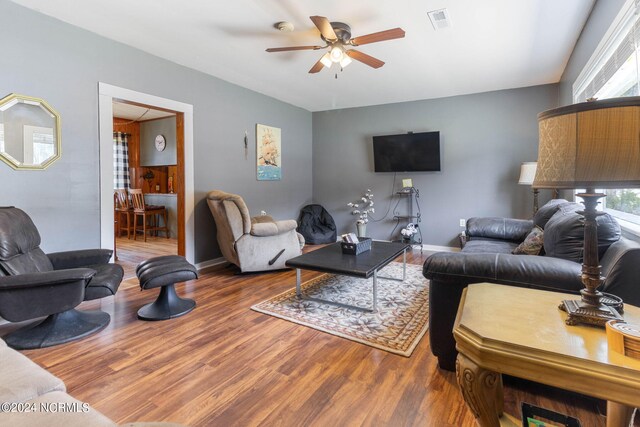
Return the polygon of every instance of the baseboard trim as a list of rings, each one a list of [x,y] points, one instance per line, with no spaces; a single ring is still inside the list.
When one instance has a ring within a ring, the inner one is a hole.
[[[219,269],[228,265],[228,261],[223,257],[218,257],[220,258],[216,258],[201,262],[195,265],[195,266],[199,273],[205,273],[210,271]]]
[[[422,247],[423,250],[433,251],[448,252],[460,252],[461,250],[460,248],[456,247],[439,246],[435,245],[428,245],[424,244]],[[415,249],[421,249],[421,246],[422,245],[413,245],[414,250]]]
[[[225,267],[229,264],[227,260],[223,257],[216,258],[201,262],[196,264],[195,266],[199,273],[205,273],[210,271],[219,269]],[[432,251],[455,252],[459,252],[461,248],[443,246],[429,245],[412,245],[413,249],[420,249]]]
[[[457,247],[452,247],[432,245],[422,244],[413,244],[411,249],[423,250],[443,252],[459,252],[462,250]],[[377,239],[373,239],[373,241],[389,242],[389,240]]]

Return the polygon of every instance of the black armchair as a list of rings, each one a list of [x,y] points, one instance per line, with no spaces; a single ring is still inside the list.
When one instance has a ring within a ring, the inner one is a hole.
[[[121,266],[109,263],[113,251],[105,249],[88,249],[86,250],[80,250],[59,252],[47,254],[54,270],[59,270],[81,268],[88,268],[95,271],[95,275],[90,280],[85,290],[84,300],[86,301],[105,297],[115,295],[118,288],[123,277],[123,271]]]
[[[12,207],[2,207],[0,211],[0,316],[14,323],[47,316],[43,321],[8,334],[4,338],[9,346],[18,349],[41,348],[76,340],[101,330],[110,322],[109,314],[99,311],[79,311],[74,309],[83,301],[115,294],[124,274],[120,265],[108,264],[112,251],[99,249],[62,252],[46,255],[39,247],[41,239],[37,229],[25,211]]]

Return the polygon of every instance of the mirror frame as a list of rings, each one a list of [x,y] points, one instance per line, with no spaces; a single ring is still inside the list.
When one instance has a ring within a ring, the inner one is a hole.
[[[8,154],[4,152],[0,152],[0,159],[15,170],[44,170],[61,157],[62,152],[61,135],[61,119],[59,113],[44,100],[39,98],[18,94],[12,93],[0,100],[0,108],[5,105],[16,100],[34,102],[38,103],[53,116],[55,121],[56,153],[44,162],[38,165],[25,165],[18,161]]]

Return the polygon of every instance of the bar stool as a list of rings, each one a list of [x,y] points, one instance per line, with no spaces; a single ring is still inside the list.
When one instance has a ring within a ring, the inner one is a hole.
[[[126,189],[115,189],[114,192],[116,200],[115,207],[115,219],[117,224],[116,231],[118,238],[124,228],[127,232],[127,238],[129,239],[132,228],[131,219],[133,216],[133,208],[130,203],[128,194]],[[121,221],[123,214],[126,218],[126,225]]]
[[[141,189],[130,189],[131,198],[133,206],[134,223],[133,224],[134,240],[136,240],[138,223],[138,218],[142,217],[142,231],[144,236],[144,240],[146,243],[147,232],[153,232],[162,231],[165,233],[167,240],[169,237],[169,232],[167,218],[167,209],[163,206],[145,205],[144,195]],[[163,220],[163,226],[159,226],[158,216],[162,216]],[[152,218],[152,222],[149,226],[147,220],[150,216]]]

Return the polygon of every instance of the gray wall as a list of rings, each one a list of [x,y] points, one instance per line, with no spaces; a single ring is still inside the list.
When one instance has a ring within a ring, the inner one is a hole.
[[[434,130],[441,131],[443,168],[441,173],[399,174],[397,178],[411,177],[420,190],[425,243],[440,245],[454,245],[459,219],[479,215],[528,216],[531,203],[529,188],[516,185],[520,162],[536,159],[537,144],[536,113],[560,103],[570,103],[570,86],[622,4],[623,0],[598,1],[560,83],[560,95],[554,85],[439,99],[318,113],[309,112],[162,59],[47,17],[5,0],[0,0],[0,36],[2,40],[0,95],[15,92],[44,98],[61,113],[63,157],[45,171],[23,172],[0,163],[0,204],[21,206],[33,217],[43,236],[43,248],[50,251],[99,245],[99,205],[97,85],[100,81],[194,105],[196,228],[196,262],[220,256],[215,240],[215,226],[203,198],[209,190],[217,188],[243,195],[252,213],[264,210],[279,218],[296,218],[299,207],[311,201],[311,195],[331,211],[343,231],[352,230],[353,219],[344,205],[370,187],[376,194],[377,218],[387,209],[391,191],[392,175],[372,173],[371,135]],[[255,122],[282,128],[283,181],[255,181]],[[369,224],[370,235],[387,238],[394,223],[382,222]],[[244,158],[243,138],[245,130],[250,134],[250,155]]]
[[[295,218],[301,206],[308,202],[312,193],[312,113],[145,53],[19,6],[6,0],[0,0],[0,38],[2,42],[0,96],[13,92],[44,98],[62,115],[62,157],[45,171],[16,171],[0,163],[0,205],[17,205],[31,215],[42,234],[44,251],[52,251],[97,246],[100,241],[98,147],[98,81],[191,104],[194,108],[195,199],[196,262],[221,256],[215,241],[215,225],[204,200],[207,192],[215,188],[242,194],[253,214],[263,209],[280,218]],[[250,143],[250,156],[245,161],[243,140],[245,129],[249,132],[250,141],[255,141],[255,123],[262,123],[282,128],[283,180],[276,182],[256,182],[255,142]]]
[[[152,166],[177,165],[176,128],[176,116],[155,120],[146,121],[140,123],[140,166]],[[155,146],[155,137],[162,134],[165,138],[166,146],[163,151],[158,151]]]
[[[346,203],[355,200],[367,187],[373,190],[376,211],[374,217],[379,218],[392,206],[387,217],[391,219],[396,200],[390,198],[391,192],[401,189],[401,178],[412,178],[414,186],[420,190],[423,238],[426,244],[442,246],[457,246],[456,236],[462,229],[459,225],[459,219],[475,216],[504,216],[526,218],[531,216],[532,196],[530,187],[518,185],[520,164],[525,161],[536,161],[538,142],[537,113],[556,106],[557,84],[429,100],[313,113],[313,184],[315,201],[325,206],[335,219],[340,233],[355,231],[355,217],[350,215]],[[393,173],[373,173],[372,135],[403,133],[408,131],[440,131],[442,171],[426,173],[397,173],[396,186],[392,189]],[[392,219],[368,224],[368,235],[375,238],[388,239],[395,223]],[[404,213],[406,202],[403,198],[397,208]]]
[[[608,29],[624,4],[627,0],[597,0],[576,44],[561,78],[559,86],[559,105],[567,105],[573,103],[572,89],[573,84],[600,42]]]

